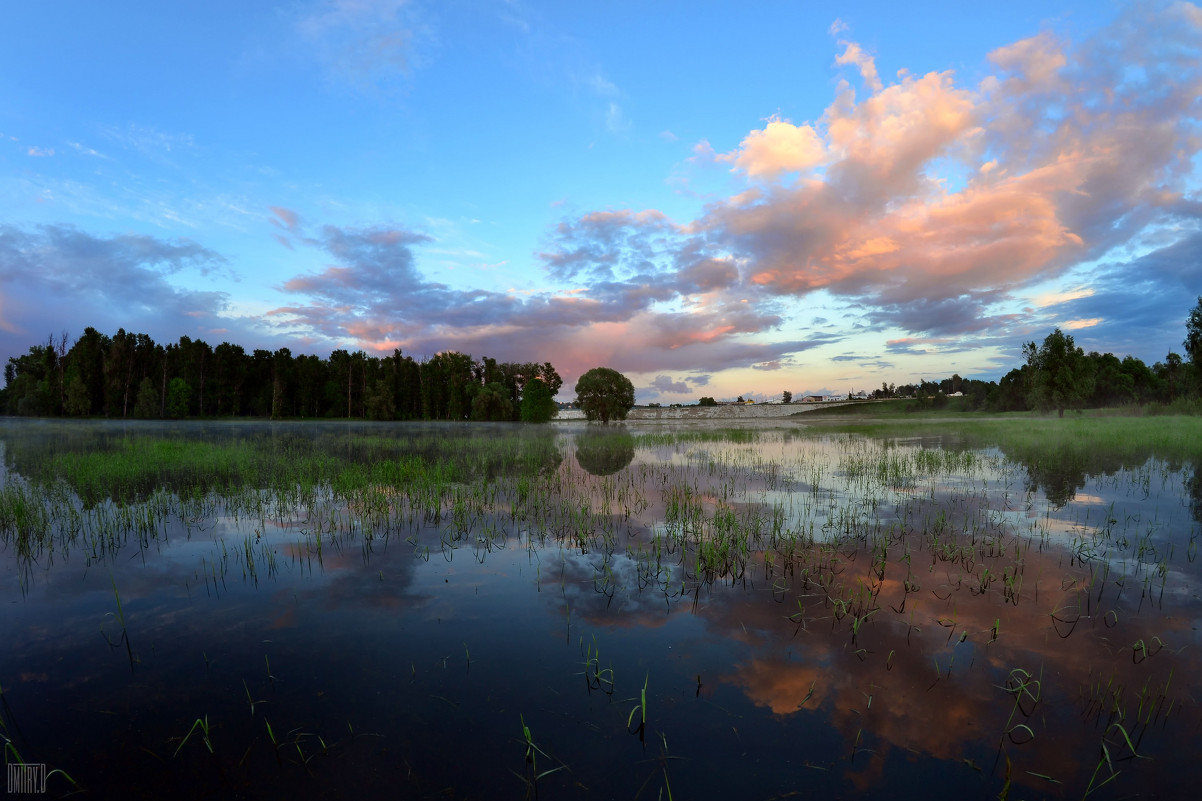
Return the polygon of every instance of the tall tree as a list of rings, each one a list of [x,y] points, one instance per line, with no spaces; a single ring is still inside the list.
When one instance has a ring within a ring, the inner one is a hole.
[[[91,401],[85,384],[79,373],[78,367],[73,364],[67,369],[65,384],[64,414],[71,416],[86,416],[90,414]]]
[[[294,358],[293,369],[296,385],[296,414],[301,417],[322,417],[325,413],[323,405],[324,390],[329,369],[328,363],[313,355],[304,355]]]
[[[271,417],[274,419],[293,414],[292,405],[289,401],[291,394],[289,390],[292,384],[293,360],[290,348],[281,348],[272,355],[272,390]]]
[[[343,412],[347,418],[351,417],[353,369],[350,353],[344,349],[337,349],[331,353],[329,359],[330,373],[326,388],[326,400],[330,405],[332,414],[342,416]],[[339,395],[343,401],[341,408],[342,412],[334,411]]]
[[[122,327],[111,340],[108,353],[104,361],[105,375],[105,415],[111,417],[122,417],[126,415],[129,398],[129,386],[132,379],[133,361],[133,335],[128,335]]]
[[[178,362],[171,371],[171,375],[182,378],[190,388],[189,411],[203,416],[208,413],[211,402],[212,387],[208,385],[208,376],[213,367],[213,348],[202,340],[193,340],[187,336],[181,336],[178,343]]]
[[[377,377],[372,379],[364,395],[364,414],[366,418],[373,420],[388,420],[395,419],[396,414],[395,405],[395,398],[389,380],[384,377]]]
[[[557,408],[550,385],[540,377],[535,377],[525,383],[520,406],[520,417],[523,422],[540,423],[548,423],[557,412]]]
[[[147,377],[140,382],[133,410],[133,416],[139,418],[158,418],[164,415],[163,408],[160,404],[159,395],[151,378]]]
[[[69,336],[64,329],[57,339],[52,339],[55,357],[56,377],[56,413],[62,414],[66,401],[66,389],[65,372],[67,365],[68,342]]]
[[[1202,296],[1199,296],[1197,303],[1190,313],[1186,322],[1186,337],[1182,343],[1193,369],[1196,380],[1202,381]]]
[[[1151,369],[1141,359],[1128,355],[1121,362],[1122,369],[1125,375],[1130,377],[1132,389],[1136,402],[1141,403],[1147,403],[1156,399],[1161,390],[1159,380]]]
[[[545,362],[538,365],[536,371],[537,376],[545,382],[551,391],[552,396],[556,395],[562,386],[563,382],[561,377],[550,362]]]
[[[222,341],[213,351],[211,373],[212,389],[208,392],[215,415],[236,416],[242,414],[242,390],[247,368],[246,354],[242,346]]]
[[[1081,348],[1075,346],[1073,337],[1056,328],[1037,348],[1033,342],[1023,347],[1033,374],[1030,399],[1033,406],[1040,409],[1057,409],[1059,417],[1063,417],[1065,408],[1078,406],[1093,394],[1094,380],[1092,366]]]
[[[1162,379],[1167,390],[1170,403],[1175,400],[1183,365],[1182,357],[1174,352],[1169,352],[1164,363],[1157,362],[1153,367],[1154,372]]]
[[[352,384],[359,389],[360,409],[362,409],[362,401],[366,393],[368,358],[364,351],[358,350],[351,355],[350,368],[351,372],[348,376],[348,418],[355,416],[352,404]],[[359,416],[363,416],[362,411]]]
[[[168,394],[166,408],[166,416],[172,418],[179,419],[187,416],[192,395],[192,390],[184,379],[177,377],[171,380],[168,387]]]
[[[484,385],[475,391],[471,406],[471,419],[477,421],[505,422],[511,420],[513,416],[513,406],[507,389],[501,382],[493,382]]]
[[[271,416],[274,386],[274,353],[265,349],[255,349],[247,362],[243,395],[243,405],[244,413],[253,416],[266,418]]]
[[[383,360],[384,373],[391,385],[394,402],[394,414],[397,419],[408,420],[422,418],[420,368],[412,358],[402,354],[399,349],[395,349],[393,355]]]
[[[431,420],[444,419],[446,412],[446,401],[447,389],[442,360],[436,356],[421,363],[419,367],[420,394],[423,419]]]
[[[1094,376],[1094,388],[1092,396],[1088,399],[1093,406],[1100,407],[1128,404],[1135,400],[1135,379],[1123,369],[1123,365],[1113,353],[1100,354],[1092,351],[1087,357],[1091,363]]]
[[[87,401],[87,411],[82,411],[77,408],[75,412],[85,415],[94,415],[103,414],[105,410],[105,362],[111,343],[108,336],[100,334],[94,327],[87,327],[68,353],[67,359],[82,385],[74,389],[76,402]]]
[[[447,384],[446,420],[466,420],[470,415],[474,398],[481,385],[475,379],[473,372],[473,361],[471,355],[450,351],[438,355],[445,361],[445,377]]]
[[[18,357],[10,357],[5,370],[8,413],[29,416],[48,416],[58,413],[54,385],[56,380],[55,353],[51,346],[33,346],[28,353]]]
[[[423,416],[428,419],[467,420],[472,411],[472,402],[480,386],[472,356],[454,351],[443,351],[422,364],[420,373],[423,408]]]

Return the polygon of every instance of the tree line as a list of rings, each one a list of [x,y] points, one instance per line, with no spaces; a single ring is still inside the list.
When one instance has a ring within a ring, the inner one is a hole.
[[[336,349],[326,360],[313,355],[293,355],[289,349],[247,351],[226,341],[215,347],[186,336],[164,347],[147,336],[120,330],[111,338],[90,327],[69,347],[66,332],[8,361],[4,369],[5,386],[0,391],[0,412],[11,415],[128,418],[238,417],[287,418],[359,418],[375,420],[424,420],[545,421],[553,417],[562,380],[550,362],[513,363],[448,351],[419,362],[397,349],[386,358]],[[871,394],[873,398],[915,397],[920,408],[946,405],[950,396],[961,395],[963,409],[992,411],[1063,410],[1070,408],[1166,403],[1202,397],[1202,295],[1186,320],[1185,357],[1173,352],[1149,367],[1137,357],[1084,352],[1058,327],[1038,345],[1032,341],[1023,346],[1024,363],[995,382],[959,377],[901,385],[885,384]],[[626,409],[633,404],[633,389],[622,376],[621,397]],[[714,398],[705,397],[700,405],[716,405]],[[781,398],[789,404],[791,392]]]
[[[1198,396],[1197,369],[1174,353],[1150,366],[1136,357],[1126,356],[1121,360],[1112,353],[1085,352],[1073,343],[1073,338],[1056,328],[1045,341],[1046,346],[1028,342],[1024,347],[1025,363],[1011,370],[999,381],[983,381],[954,375],[939,381],[924,380],[900,386],[886,385],[870,394],[875,398],[911,397],[918,399],[920,408],[946,406],[952,396],[962,396],[961,408],[994,412],[1017,411],[1062,411],[1067,408],[1097,408],[1155,403],[1169,404],[1178,399]]]
[[[1056,411],[1061,417],[1067,408],[1096,408],[1157,403],[1171,404],[1180,399],[1198,399],[1202,394],[1202,296],[1186,319],[1185,356],[1172,352],[1150,366],[1138,358],[1128,355],[1121,359],[1111,353],[1086,352],[1076,345],[1073,337],[1056,328],[1039,345],[1032,341],[1023,345],[1024,363],[1010,371],[997,382],[972,380],[955,375],[939,382],[923,381],[898,387],[886,384],[872,394],[875,398],[898,397],[916,397],[920,407],[947,405],[949,395],[961,394],[965,399],[962,404],[967,410],[1002,411]]]
[[[293,355],[288,348],[247,350],[225,341],[215,347],[186,336],[169,345],[156,344],[148,335],[120,330],[111,338],[90,327],[71,345],[65,332],[8,361],[4,369],[5,386],[0,392],[0,411],[10,415],[129,418],[241,417],[280,418],[358,418],[374,420],[425,420],[546,421],[557,409],[554,399],[563,382],[550,362],[511,363],[449,351],[418,361],[396,349],[390,356],[376,357],[360,351],[334,350],[326,360],[313,355]]]

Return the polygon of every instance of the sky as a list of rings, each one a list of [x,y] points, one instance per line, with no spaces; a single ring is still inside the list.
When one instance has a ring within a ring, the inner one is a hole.
[[[1202,293],[1202,199],[1199,192],[1202,103],[1202,8],[1185,2],[668,2],[512,2],[476,0],[314,0],[288,3],[17,0],[6,4],[0,34],[0,363],[65,332],[71,342],[87,327],[145,333],[161,344],[190,338],[326,356],[336,348],[423,359],[448,349],[505,361],[552,361],[569,389],[586,369],[609,365],[632,378],[640,402],[836,393],[952,376],[996,380],[1022,362],[1021,347],[1060,327],[1085,350],[1137,356],[1150,365],[1182,349],[1186,318]]]

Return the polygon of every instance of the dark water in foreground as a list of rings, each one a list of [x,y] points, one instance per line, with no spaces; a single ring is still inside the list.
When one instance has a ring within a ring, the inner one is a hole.
[[[7,762],[45,763],[95,798],[782,798],[786,797],[1191,798],[1200,783],[1199,579],[1194,466],[1147,458],[1049,487],[1052,465],[1011,460],[999,447],[970,450],[929,441],[892,443],[788,429],[733,433],[632,427],[604,437],[567,424],[538,434],[518,427],[332,426],[55,427],[7,422],[0,427],[0,602],[0,721]],[[208,487],[201,472],[160,482],[131,477],[129,461],[97,467],[124,501],[92,497],[83,477],[46,485],[48,472],[86,452],[128,452],[144,462],[143,441],[193,442],[176,457],[183,463],[216,442],[290,464],[246,490],[233,477]],[[405,453],[421,458],[392,477],[338,467],[401,460]],[[51,796],[78,789],[60,774],[46,780]],[[337,475],[311,485],[288,469]]]

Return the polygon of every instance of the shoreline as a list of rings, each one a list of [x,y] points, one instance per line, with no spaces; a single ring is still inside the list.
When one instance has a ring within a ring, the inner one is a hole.
[[[630,410],[625,423],[642,423],[696,421],[748,422],[769,421],[783,421],[802,414],[820,409],[855,404],[865,404],[865,401],[842,401],[838,402],[777,404],[752,404],[740,405],[661,407],[654,408],[636,407]],[[587,422],[584,413],[577,409],[559,410],[551,422]]]

